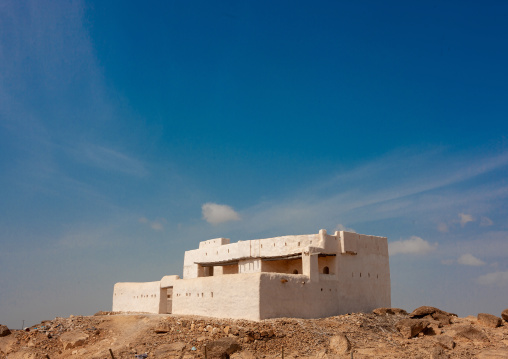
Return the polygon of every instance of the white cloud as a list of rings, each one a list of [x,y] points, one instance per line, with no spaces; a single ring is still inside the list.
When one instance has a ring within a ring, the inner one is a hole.
[[[239,214],[231,207],[227,205],[223,205],[209,202],[202,205],[202,214],[204,219],[209,223],[213,224],[213,225],[230,221],[240,220]]]
[[[163,224],[161,222],[157,221],[154,221],[150,223],[150,227],[154,230],[163,230]]]
[[[392,242],[389,243],[389,255],[404,254],[427,254],[435,250],[437,246],[437,243],[431,244],[427,241],[419,237],[415,236],[411,236],[409,239]]]
[[[345,231],[349,232],[358,233],[353,228],[349,228],[345,226],[342,224],[338,224],[335,228],[334,230],[337,231]]]
[[[457,259],[457,263],[459,264],[471,266],[480,266],[485,265],[485,262],[475,257],[471,254],[468,253],[461,256]]]
[[[159,231],[163,230],[164,228],[164,223],[166,223],[166,221],[164,218],[158,219],[156,219],[152,221],[148,219],[145,217],[140,217],[138,220],[139,222],[143,224],[147,224],[148,226],[154,230]]]
[[[483,285],[494,285],[500,287],[508,287],[508,271],[498,271],[500,272],[495,272],[486,274],[481,276],[476,279],[476,282]]]
[[[440,223],[438,226],[438,231],[442,233],[447,233],[449,230],[448,225],[445,223]]]
[[[459,221],[462,227],[463,227],[469,222],[473,222],[474,220],[475,219],[471,216],[473,215],[463,213],[459,213],[458,215],[459,217]]]
[[[480,224],[480,226],[489,226],[493,225],[493,221],[490,218],[486,217],[481,217]]]

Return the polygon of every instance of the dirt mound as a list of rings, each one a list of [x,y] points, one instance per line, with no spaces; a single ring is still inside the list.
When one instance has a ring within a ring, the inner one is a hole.
[[[284,351],[284,358],[350,358],[352,353],[354,358],[475,358],[495,353],[496,357],[508,356],[508,325],[505,321],[500,327],[491,327],[480,324],[475,317],[459,318],[455,317],[448,322],[435,320],[441,316],[451,317],[449,313],[429,307],[409,316],[402,310],[381,310],[374,313],[359,313],[319,319],[308,319],[280,318],[257,322],[189,316],[138,314],[100,312],[91,317],[75,316],[45,321],[31,328],[29,332],[15,330],[0,339],[0,359],[11,358],[61,359],[72,358],[111,359],[113,354],[116,359],[127,358],[206,358],[226,358],[248,359],[263,358],[281,358]]]

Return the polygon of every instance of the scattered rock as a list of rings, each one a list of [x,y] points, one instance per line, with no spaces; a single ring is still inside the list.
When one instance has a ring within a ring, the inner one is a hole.
[[[36,352],[29,350],[24,349],[15,353],[12,353],[8,355],[8,359],[44,359],[46,358],[42,355]]]
[[[267,330],[261,330],[260,335],[261,337],[266,338],[270,338],[274,336],[274,332],[273,329],[269,329]]]
[[[164,359],[169,358],[175,358],[176,356],[180,356],[180,355],[186,347],[186,344],[182,342],[176,342],[168,344],[163,344],[156,348],[154,352],[155,359],[156,358]]]
[[[442,315],[450,316],[451,314],[434,307],[428,306],[422,306],[418,308],[416,308],[411,314],[410,312],[409,317],[414,318],[422,318],[428,315],[432,315],[431,316],[435,313],[444,314]]]
[[[391,308],[380,307],[382,308],[377,308],[372,311],[374,314],[379,315],[393,315],[395,314]]]
[[[223,338],[210,342],[206,344],[207,356],[209,358],[229,358],[230,355],[236,352],[241,350],[241,346],[238,343],[235,338],[226,337],[228,338]]]
[[[455,331],[455,333],[454,338],[458,339],[460,338],[469,340],[474,341],[488,341],[487,337],[482,331],[475,328],[470,325],[459,326]]]
[[[243,352],[239,352],[232,354],[230,358],[233,359],[256,359],[258,358],[256,355],[249,351],[241,351]]]
[[[4,325],[0,325],[0,337],[3,337],[8,335],[12,333],[11,332],[8,328],[8,327]]]
[[[431,350],[431,354],[430,358],[433,359],[448,359],[449,357],[441,346],[437,345]]]
[[[159,323],[159,325],[154,329],[155,333],[160,334],[167,333],[171,331],[171,326],[167,323]]]
[[[254,336],[250,334],[247,334],[243,336],[243,342],[246,343],[250,343],[254,341],[255,340]]]
[[[73,331],[67,332],[65,333],[60,336],[60,341],[62,342],[64,350],[74,348],[83,345],[89,337],[86,333],[82,332],[83,331],[75,330],[77,331]]]
[[[442,313],[436,312],[431,315],[431,316],[433,319],[437,321],[443,326],[451,324],[451,318],[450,320],[451,315],[447,315]]]
[[[494,328],[498,327],[502,324],[502,320],[498,317],[490,314],[484,313],[479,313],[477,317],[478,318],[478,322],[483,325],[486,326]]]
[[[455,347],[455,343],[451,337],[447,335],[438,335],[440,336],[436,336],[435,339],[438,345],[439,345],[445,349],[451,350],[452,349]]]
[[[429,321],[422,319],[401,319],[396,325],[397,330],[407,339],[417,336],[421,332],[429,325]]]
[[[408,314],[406,310],[399,308],[391,308],[391,309],[394,313],[396,315],[406,315]]]
[[[330,342],[329,346],[330,350],[334,353],[341,354],[346,354],[350,352],[351,350],[351,344],[349,340],[345,334],[340,334],[334,336],[330,338]]]
[[[284,357],[290,359],[329,359],[348,358],[354,350],[353,357],[388,358],[443,359],[449,356],[455,358],[506,358],[508,346],[508,323],[496,328],[482,325],[477,317],[459,318],[444,314],[434,309],[426,310],[427,314],[421,318],[413,318],[406,321],[407,315],[398,314],[395,308],[379,308],[373,313],[354,313],[319,319],[278,318],[257,322],[233,319],[218,319],[194,316],[157,316],[145,314],[122,314],[115,316],[98,316],[66,318],[56,318],[33,326],[30,332],[14,330],[10,335],[0,338],[0,359],[47,359],[46,354],[51,358],[69,359],[80,358],[110,358],[108,348],[112,348],[115,358],[131,358],[145,354],[150,358],[174,358],[183,359],[204,358],[204,344],[207,343],[207,358],[255,359],[280,357],[284,349]],[[230,339],[237,347],[241,343],[242,348],[231,354],[231,346],[223,343],[221,351],[213,347],[218,338]],[[81,331],[89,336],[80,347],[78,341],[73,343],[65,337],[74,331]],[[162,324],[165,330],[167,334],[157,334],[154,330]]]
[[[501,315],[502,319],[503,319],[508,322],[508,309],[506,309],[502,311]]]
[[[479,359],[508,359],[508,349],[504,348],[503,349],[499,349],[484,351],[478,354],[477,357]]]

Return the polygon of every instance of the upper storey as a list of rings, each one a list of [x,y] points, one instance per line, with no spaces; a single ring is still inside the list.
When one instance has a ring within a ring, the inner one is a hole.
[[[199,249],[185,251],[184,268],[184,278],[186,272],[185,267],[197,265],[204,266],[222,266],[250,259],[258,259],[262,260],[284,258],[288,259],[300,257],[304,251],[322,255],[331,255],[346,254],[355,255],[360,253],[365,254],[373,254],[388,255],[386,237],[372,236],[343,231],[337,231],[332,235],[327,234],[326,230],[322,229],[317,234],[299,235],[294,235],[244,241],[239,241],[231,244],[229,239],[219,238],[200,242]]]

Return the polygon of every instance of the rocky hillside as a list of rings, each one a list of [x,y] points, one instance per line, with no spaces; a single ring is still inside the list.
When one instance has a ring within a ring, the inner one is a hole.
[[[45,321],[25,331],[10,331],[6,326],[0,326],[0,359],[40,359],[81,358],[112,359],[129,358],[133,359],[154,358],[348,358],[508,358],[508,309],[502,313],[503,319],[487,314],[480,314],[476,317],[460,318],[453,314],[431,307],[419,307],[409,314],[400,309],[379,308],[371,313],[357,313],[327,318],[310,320],[283,318],[256,322],[207,318],[203,317],[100,312],[91,317],[75,316]]]

